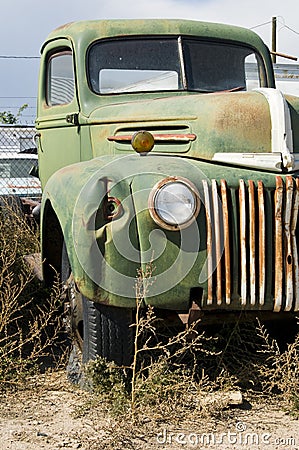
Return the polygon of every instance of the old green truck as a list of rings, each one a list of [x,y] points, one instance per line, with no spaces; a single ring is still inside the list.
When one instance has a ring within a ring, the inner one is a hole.
[[[157,316],[172,323],[181,322],[187,324],[198,318],[221,322],[239,313],[272,319],[293,316],[299,309],[298,225],[299,183],[299,98],[282,94],[276,87],[269,49],[253,31],[237,27],[193,20],[100,20],[72,23],[59,27],[49,35],[42,47],[36,124],[39,160],[39,174],[43,190],[41,213],[41,242],[44,280],[50,285],[59,272],[65,286],[74,346],[80,351],[85,362],[100,355],[121,365],[130,364],[136,295],[136,279],[139,269],[146,273],[146,287],[141,292],[143,306],[152,305]],[[255,80],[249,77],[254,66]]]

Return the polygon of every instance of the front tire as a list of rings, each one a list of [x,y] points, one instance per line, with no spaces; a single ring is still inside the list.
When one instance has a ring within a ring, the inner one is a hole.
[[[84,370],[84,365],[100,356],[105,358],[109,361],[113,361],[120,366],[128,366],[132,363],[134,331],[132,326],[133,318],[133,310],[125,308],[120,308],[93,302],[84,297],[78,290],[73,278],[65,244],[64,243],[62,252],[61,265],[61,278],[64,285],[67,309],[67,326],[71,339],[71,343],[72,347],[67,368],[69,379],[73,382],[80,383],[82,379]]]
[[[87,363],[90,360],[92,360],[99,356],[105,357],[108,361],[113,361],[120,366],[129,366],[132,361],[133,338],[132,315],[132,310],[124,308],[119,308],[92,302],[83,297],[83,333],[84,337],[83,342],[83,363]]]

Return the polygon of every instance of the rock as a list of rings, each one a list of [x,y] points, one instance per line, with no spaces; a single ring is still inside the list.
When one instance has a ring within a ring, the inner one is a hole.
[[[242,393],[239,391],[219,391],[221,392],[206,393],[208,394],[202,396],[201,401],[201,402],[203,406],[207,406],[213,404],[219,403],[222,407],[229,406],[241,405],[243,402]]]
[[[48,437],[48,434],[47,434],[43,432],[38,431],[37,434],[37,436],[44,437]]]

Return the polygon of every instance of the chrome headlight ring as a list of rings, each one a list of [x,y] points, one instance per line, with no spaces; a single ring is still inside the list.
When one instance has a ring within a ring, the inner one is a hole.
[[[149,211],[152,218],[159,226],[165,229],[173,231],[186,228],[195,220],[199,212],[201,203],[198,191],[192,182],[183,177],[172,176],[159,181],[153,188],[150,193],[148,201]]]

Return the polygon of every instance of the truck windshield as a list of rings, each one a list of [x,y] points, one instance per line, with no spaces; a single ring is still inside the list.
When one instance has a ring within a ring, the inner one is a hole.
[[[90,87],[96,94],[104,94],[137,92],[187,90],[207,93],[228,90],[246,90],[260,86],[260,77],[263,73],[261,61],[253,49],[242,45],[213,41],[209,42],[194,38],[166,38],[137,38],[99,41],[93,44],[89,50],[87,68]],[[255,74],[253,83],[251,79],[253,67]],[[249,64],[252,70],[246,70]]]

